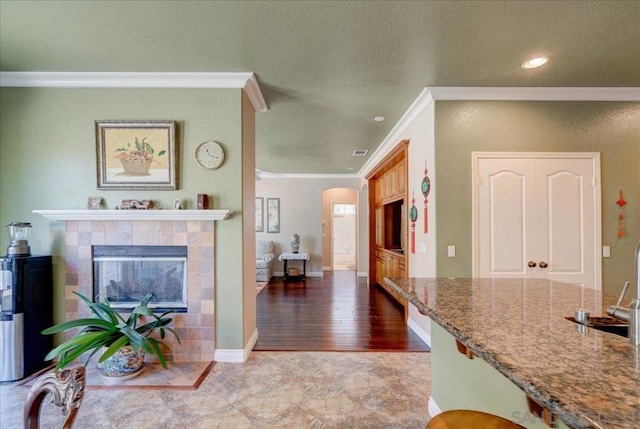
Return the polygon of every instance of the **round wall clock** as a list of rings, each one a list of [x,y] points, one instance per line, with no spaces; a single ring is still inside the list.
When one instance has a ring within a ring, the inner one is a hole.
[[[225,157],[225,153],[223,148],[218,142],[212,141],[208,141],[201,144],[196,148],[195,157],[196,162],[202,167],[208,169],[217,169],[223,164]]]

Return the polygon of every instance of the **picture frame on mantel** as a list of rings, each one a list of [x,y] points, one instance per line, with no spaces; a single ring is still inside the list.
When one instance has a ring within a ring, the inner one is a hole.
[[[142,189],[173,190],[178,189],[178,165],[177,161],[178,145],[175,121],[169,120],[128,121],[124,120],[100,120],[95,122],[97,166],[97,189]]]
[[[280,233],[280,198],[266,198],[267,204],[267,233]]]

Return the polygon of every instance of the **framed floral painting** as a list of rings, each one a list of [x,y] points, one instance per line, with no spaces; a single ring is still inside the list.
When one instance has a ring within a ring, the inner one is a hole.
[[[280,198],[267,198],[267,214],[266,212],[267,220],[267,233],[280,233]]]
[[[176,121],[95,121],[97,164],[97,188],[102,189],[177,189],[177,155]]]
[[[264,199],[261,197],[255,197],[255,232],[264,232],[264,213],[263,215],[264,207]]]

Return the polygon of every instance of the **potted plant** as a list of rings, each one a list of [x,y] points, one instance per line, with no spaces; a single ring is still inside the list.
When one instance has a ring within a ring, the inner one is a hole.
[[[61,370],[85,353],[89,353],[85,366],[93,355],[103,350],[98,362],[102,376],[131,378],[141,372],[145,352],[156,357],[166,370],[167,365],[160,346],[165,344],[150,335],[156,331],[163,340],[167,331],[171,332],[180,344],[180,338],[174,330],[166,326],[173,321],[167,315],[175,311],[170,309],[158,316],[147,306],[153,294],[146,295],[139,305],[135,307],[126,319],[112,308],[108,300],[104,302],[93,302],[78,292],[72,292],[84,301],[95,317],[79,319],[60,323],[41,332],[46,335],[69,331],[77,328],[81,328],[74,336],[53,349],[44,359],[49,360],[59,358],[55,370]]]

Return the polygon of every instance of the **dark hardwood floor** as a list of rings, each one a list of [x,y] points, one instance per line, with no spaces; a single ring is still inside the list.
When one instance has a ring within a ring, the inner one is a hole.
[[[281,277],[276,277],[257,295],[257,323],[259,338],[253,349],[257,351],[429,351],[428,346],[404,323],[404,309],[377,286],[369,287],[365,278],[357,278],[354,271],[326,271],[323,277],[309,277],[304,281],[283,282]]]

